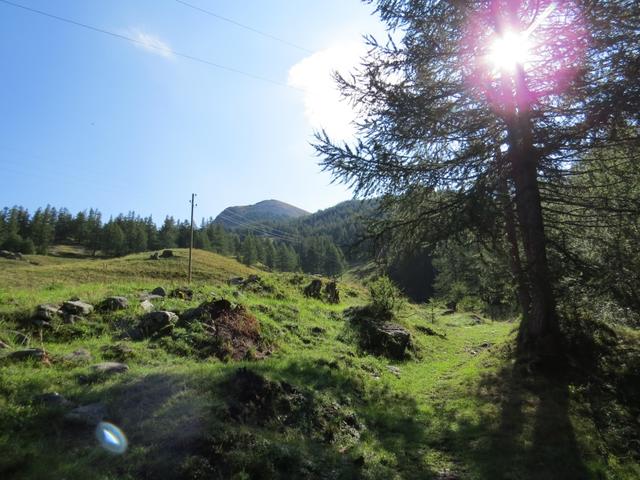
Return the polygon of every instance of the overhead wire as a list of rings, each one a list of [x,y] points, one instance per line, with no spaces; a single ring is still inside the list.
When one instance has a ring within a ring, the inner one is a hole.
[[[268,33],[239,22],[206,9],[182,0],[174,0],[177,2],[192,9],[216,18],[262,36],[276,41],[307,53],[314,53],[313,51],[305,47]]]
[[[287,237],[275,234],[271,232],[261,229],[254,224],[246,223],[240,221],[231,217],[228,217],[221,213],[218,217],[235,225],[252,231],[259,234],[264,235],[270,236],[277,239],[288,242],[293,243],[300,243],[303,241],[299,238],[293,237]]]
[[[108,30],[64,17],[7,0],[0,0],[1,3],[33,13],[52,19],[106,35],[151,49],[195,62],[203,64],[260,81],[299,91],[304,91],[297,87],[275,80],[232,67],[215,62],[193,55],[177,51],[168,47],[148,43],[130,36]]]
[[[282,230],[277,228],[262,224],[259,224],[261,228],[269,230],[284,236],[297,237],[296,235]],[[236,217],[245,222],[250,223],[256,223],[248,218],[234,211],[228,210],[226,212],[222,212],[227,215],[231,215]]]
[[[235,226],[249,230],[260,235],[264,235],[269,236],[282,241],[294,243],[301,243],[303,240],[292,237],[284,237],[277,235],[272,232],[265,231],[260,229],[254,225],[240,222],[232,218],[221,215],[220,218],[235,225]]]

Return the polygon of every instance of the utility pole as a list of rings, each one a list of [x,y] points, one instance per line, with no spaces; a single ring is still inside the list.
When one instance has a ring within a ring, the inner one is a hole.
[[[193,220],[195,201],[196,194],[192,193],[191,202],[190,200],[191,206],[191,211],[190,234],[190,245],[189,250],[188,273],[188,283],[191,284],[192,272],[192,262],[193,236],[193,230],[194,224]]]

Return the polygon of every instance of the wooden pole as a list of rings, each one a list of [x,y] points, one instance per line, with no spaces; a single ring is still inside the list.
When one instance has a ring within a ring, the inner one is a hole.
[[[193,236],[193,227],[194,225],[193,220],[195,201],[195,196],[197,195],[192,193],[192,197],[190,202],[191,204],[191,211],[190,234],[189,258],[188,265],[188,283],[191,284],[192,274],[192,262]]]

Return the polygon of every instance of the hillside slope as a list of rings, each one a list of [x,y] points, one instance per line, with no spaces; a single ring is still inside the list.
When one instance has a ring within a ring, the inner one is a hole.
[[[407,304],[394,319],[410,333],[412,346],[402,359],[373,354],[363,346],[361,333],[345,311],[369,302],[365,288],[354,280],[338,282],[342,300],[337,305],[305,297],[302,291],[312,278],[298,274],[273,274],[252,270],[228,258],[196,250],[192,298],[152,298],[155,311],[177,312],[179,321],[150,332],[146,316],[139,295],[161,285],[168,291],[184,283],[186,251],[178,251],[179,258],[151,261],[142,254],[119,259],[91,261],[27,257],[41,265],[0,262],[0,418],[0,477],[16,479],[189,479],[212,478],[257,479],[435,479],[439,480],[637,478],[639,465],[621,439],[633,433],[613,430],[599,421],[613,422],[622,410],[618,403],[564,379],[547,380],[521,370],[513,361],[513,323],[491,321],[470,313],[449,314],[442,309]],[[124,295],[130,304],[118,312],[96,311],[69,324],[57,318],[43,328],[28,319],[38,303],[59,303],[75,296],[96,305],[108,295]],[[95,438],[96,420],[82,421],[71,415],[77,407],[99,409],[100,416],[119,428],[128,437],[128,451],[117,457],[103,449]],[[109,373],[100,373],[95,365],[113,361],[127,364]],[[606,398],[610,409],[604,417],[590,411]],[[43,349],[32,358],[14,355],[27,347]],[[227,343],[210,341],[229,331],[239,335]],[[215,308],[221,308],[227,313],[212,324]],[[229,276],[245,276],[245,283],[228,282]],[[623,359],[631,376],[635,365],[630,358]],[[244,360],[235,359],[236,348],[243,348]],[[636,351],[637,337],[625,351]],[[194,316],[204,304],[208,314]],[[254,343],[237,344],[240,337]]]

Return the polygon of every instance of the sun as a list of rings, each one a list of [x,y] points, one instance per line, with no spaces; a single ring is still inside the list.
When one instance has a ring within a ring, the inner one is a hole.
[[[524,32],[518,32],[508,31],[503,34],[494,38],[489,50],[488,57],[488,62],[495,68],[502,71],[513,73],[518,65],[524,65],[529,60],[530,52],[530,45],[529,36]]]

